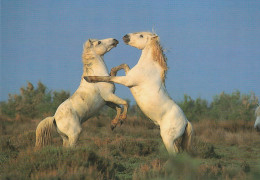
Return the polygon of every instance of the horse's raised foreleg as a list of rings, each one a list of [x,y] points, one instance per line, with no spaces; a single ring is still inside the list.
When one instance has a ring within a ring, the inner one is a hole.
[[[126,75],[130,70],[130,69],[128,65],[126,64],[121,64],[121,65],[114,67],[111,69],[110,76],[116,76],[118,71],[122,69],[124,69]]]
[[[84,76],[84,79],[88,82],[92,83],[97,82],[113,82],[119,84],[121,84],[127,87],[129,87],[129,88],[137,85],[137,83],[136,79],[130,77],[126,75],[127,76]]]
[[[102,97],[105,101],[110,102],[110,105],[115,106],[118,108],[119,106],[117,105],[123,105],[124,109],[122,114],[121,114],[118,119],[116,115],[116,117],[113,121],[112,119],[111,126],[112,131],[120,121],[122,125],[123,120],[125,120],[127,116],[128,105],[127,101],[124,100],[118,97],[114,94],[110,93],[112,94],[106,95],[108,94],[101,94]],[[120,111],[117,109],[116,108],[117,112],[117,116],[118,115],[118,111]],[[121,108],[120,110],[121,111]]]
[[[115,109],[117,113],[115,117],[111,122],[111,129],[113,130],[117,125],[120,120],[121,111],[121,107],[118,105],[114,103],[110,102],[106,102],[106,105],[113,109]]]

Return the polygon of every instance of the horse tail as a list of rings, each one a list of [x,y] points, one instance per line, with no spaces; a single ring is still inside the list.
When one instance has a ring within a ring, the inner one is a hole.
[[[186,126],[185,131],[183,136],[182,145],[183,150],[187,151],[188,152],[192,151],[191,150],[192,145],[191,147],[193,133],[193,129],[192,124],[188,121],[187,125]]]
[[[44,146],[49,145],[51,141],[51,131],[54,126],[54,121],[55,121],[54,117],[47,117],[39,123],[36,129],[36,141],[35,146],[36,148],[40,148]]]

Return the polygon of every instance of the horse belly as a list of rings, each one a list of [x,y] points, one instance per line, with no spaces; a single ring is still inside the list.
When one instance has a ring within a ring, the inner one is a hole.
[[[185,127],[188,121],[184,113],[180,107],[176,104],[174,104],[169,112],[168,111],[166,115],[165,113],[165,116],[163,120],[163,121],[167,121],[172,126],[181,128]]]
[[[146,87],[143,88],[141,87],[137,88],[131,88],[131,91],[138,105],[144,114],[153,121],[154,121],[155,124],[159,124],[162,117],[170,106],[171,104],[169,96],[165,96],[162,91],[161,93],[159,89],[159,87],[157,91],[156,90],[152,90],[146,89]]]
[[[75,98],[74,98],[72,103],[73,105],[73,107],[77,113],[81,122],[81,123],[85,121],[92,116],[98,112],[105,104],[105,102],[98,92],[97,94],[88,94],[84,96],[82,95]]]

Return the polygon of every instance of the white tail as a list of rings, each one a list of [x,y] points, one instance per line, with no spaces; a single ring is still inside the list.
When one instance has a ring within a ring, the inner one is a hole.
[[[47,117],[38,124],[36,131],[36,141],[35,146],[36,148],[40,148],[44,146],[49,145],[51,141],[51,131],[54,126],[54,117]]]
[[[182,145],[183,150],[184,150],[188,152],[192,151],[191,150],[192,145],[191,147],[193,132],[193,128],[191,123],[189,121],[185,129],[185,131],[183,136]]]

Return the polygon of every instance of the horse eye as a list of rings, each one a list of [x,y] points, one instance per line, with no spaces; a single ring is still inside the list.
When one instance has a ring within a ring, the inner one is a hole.
[[[101,44],[101,41],[98,41],[98,45]]]
[[[140,35],[140,38],[143,38],[143,35]]]

